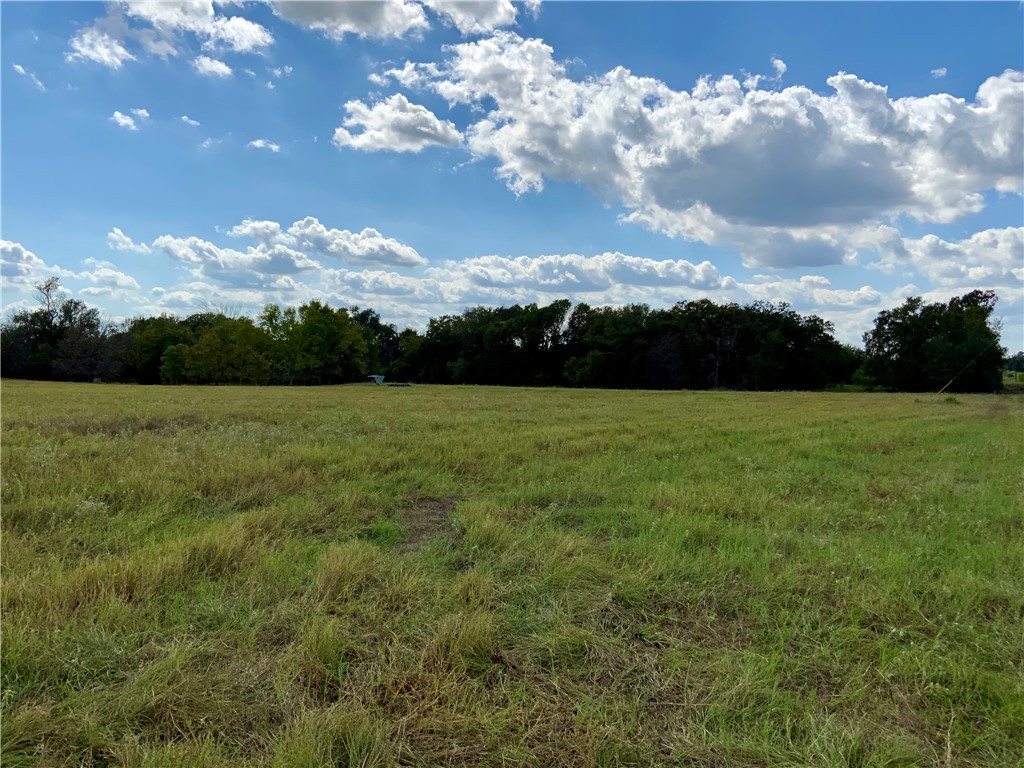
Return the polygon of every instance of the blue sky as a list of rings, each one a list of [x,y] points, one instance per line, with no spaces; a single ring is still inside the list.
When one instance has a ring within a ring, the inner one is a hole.
[[[406,0],[387,3],[3,2],[2,13],[2,271],[5,314],[32,303],[32,285],[49,275],[110,318],[216,309],[255,314],[266,302],[293,306],[316,297],[337,306],[372,306],[389,322],[423,328],[428,318],[475,306],[573,299],[597,305],[645,302],[658,307],[705,296],[719,302],[783,301],[832,321],[841,340],[857,344],[877,313],[917,294],[937,302],[976,288],[997,290],[1005,346],[1024,348],[1024,98],[1022,10],[1018,3],[464,3]]]

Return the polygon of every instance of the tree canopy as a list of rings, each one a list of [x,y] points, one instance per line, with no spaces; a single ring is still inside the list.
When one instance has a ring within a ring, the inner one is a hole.
[[[207,312],[184,316],[139,317],[117,325],[101,322],[98,311],[65,296],[56,277],[39,285],[40,307],[15,313],[0,329],[3,375],[14,378],[182,384],[266,384],[311,385],[364,381],[371,372],[394,380],[433,383],[669,389],[732,389],[765,390],[819,389],[857,379],[895,390],[937,390],[954,378],[952,389],[986,391],[1000,389],[1003,352],[991,315],[997,297],[991,292],[975,291],[942,304],[927,304],[917,297],[878,315],[873,329],[864,336],[866,352],[837,342],[832,325],[818,316],[803,316],[784,304],[716,304],[706,299],[680,302],[664,310],[637,303],[621,307],[597,307],[560,300],[545,306],[474,307],[430,320],[424,334],[408,328],[400,331],[371,308],[333,308],[316,299],[297,307],[266,306],[256,319]]]
[[[864,335],[867,358],[866,371],[884,387],[907,391],[937,391],[947,386],[950,391],[991,391],[1001,388],[1005,350],[999,344],[999,328],[991,319],[997,299],[994,292],[977,290],[951,299],[946,303],[926,303],[919,297],[911,297],[895,309],[882,311],[876,319],[874,328]]]

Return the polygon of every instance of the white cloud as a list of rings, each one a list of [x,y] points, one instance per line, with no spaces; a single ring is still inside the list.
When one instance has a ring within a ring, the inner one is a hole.
[[[660,261],[613,252],[589,257],[575,254],[512,258],[497,256],[485,256],[459,261],[449,261],[439,268],[428,270],[428,274],[449,285],[461,285],[463,291],[492,289],[524,301],[531,296],[544,295],[552,299],[572,294],[579,300],[604,299],[611,293],[625,289],[658,290],[677,295],[682,288],[712,291],[735,287],[736,281],[722,276],[714,265],[706,261],[696,265],[684,259]]]
[[[939,67],[941,68],[932,69],[931,72],[932,77],[938,79],[944,78],[947,74],[947,67]]]
[[[982,83],[973,103],[944,94],[890,100],[884,88],[842,72],[826,81],[833,93],[822,95],[798,85],[779,90],[746,89],[735,77],[703,78],[689,91],[675,91],[658,80],[636,76],[621,67],[579,83],[571,79],[546,43],[499,31],[491,38],[449,47],[449,59],[440,66],[407,64],[378,76],[433,90],[452,104],[466,104],[484,114],[464,131],[467,147],[475,157],[495,159],[498,175],[516,195],[541,190],[548,179],[586,184],[605,201],[626,206],[627,219],[673,236],[741,248],[746,263],[788,267],[840,263],[852,255],[851,234],[865,223],[907,214],[922,221],[948,222],[981,209],[985,189],[1019,194],[1024,186],[1024,74],[1009,70]],[[772,60],[778,77],[786,68],[779,58]]]
[[[4,289],[23,290],[30,290],[38,283],[52,276],[64,277],[75,274],[56,266],[47,265],[42,259],[19,243],[7,240],[0,240],[0,284]],[[5,306],[9,305],[9,297],[5,296],[4,301]]]
[[[263,27],[240,16],[232,17],[216,17],[209,30],[202,33],[209,37],[205,47],[211,47],[217,43],[223,43],[234,52],[245,53],[261,50],[273,44],[274,40],[270,32]]]
[[[269,73],[275,78],[279,79],[286,76],[290,75],[293,71],[293,67],[286,65],[282,67],[272,68]]]
[[[345,107],[348,117],[334,133],[333,141],[339,148],[350,147],[366,151],[384,150],[417,153],[429,146],[441,146],[452,147],[460,144],[462,137],[452,122],[439,119],[425,107],[410,103],[403,94],[397,94],[370,107],[357,100],[346,102]],[[362,128],[362,133],[354,135],[345,128]]]
[[[129,237],[118,227],[113,227],[111,232],[107,233],[107,242],[109,247],[114,250],[142,253],[150,253],[150,247],[144,243],[136,243]]]
[[[192,119],[185,115],[182,115],[180,120],[186,124],[192,127],[198,127],[202,124],[199,121]]]
[[[426,86],[431,80],[443,76],[440,67],[434,62],[421,63],[405,62],[402,68],[393,68],[380,73],[371,73],[368,78],[374,85],[385,86],[392,78],[405,88],[414,88]]]
[[[210,77],[228,78],[232,76],[232,69],[222,61],[214,59],[204,55],[200,55],[194,59],[193,66],[199,74]]]
[[[195,237],[179,238],[165,235],[155,239],[152,246],[174,259],[187,265],[192,276],[199,279],[217,279],[233,285],[259,286],[276,276],[317,269],[319,265],[304,254],[281,244],[260,244],[243,252],[229,248],[221,248],[210,242]]]
[[[290,0],[280,0],[271,3],[276,15],[299,26],[318,31],[329,37],[341,41],[347,33],[362,37],[385,38],[399,38],[428,29],[429,25],[421,5],[407,0],[388,0],[380,2],[297,2]]]
[[[142,38],[147,51],[156,55],[172,55],[176,52],[175,35],[191,32],[199,40],[204,48],[210,49],[222,46],[239,53],[258,52],[272,45],[274,41],[272,34],[264,27],[241,16],[230,16],[218,15],[213,2],[209,0],[186,0],[154,2],[150,0],[123,0],[118,7],[127,17],[152,26],[132,31],[146,33]]]
[[[373,228],[365,228],[359,233],[326,227],[314,217],[307,217],[294,223],[285,231],[278,222],[247,219],[227,232],[230,237],[244,237],[258,241],[262,246],[283,245],[318,258],[334,258],[350,264],[373,264],[400,267],[416,267],[425,265],[426,261],[411,247],[391,238],[386,238]]]
[[[933,235],[916,238],[903,238],[894,227],[882,226],[861,233],[861,246],[866,250],[879,254],[879,260],[867,265],[890,274],[902,270],[924,276],[938,289],[956,292],[962,292],[978,288],[993,289],[1005,294],[1010,287],[1015,295],[1020,295],[1024,285],[1024,226],[982,230],[960,241],[950,242]]]
[[[0,240],[0,272],[3,276],[5,281],[9,279],[18,280],[36,275],[40,275],[45,272],[46,266],[44,262],[32,252],[25,248],[19,243],[6,240]]]
[[[268,244],[282,239],[282,227],[278,222],[247,219],[228,230],[226,234],[231,237],[239,238],[244,237]]]
[[[15,72],[29,79],[35,87],[41,91],[46,91],[46,87],[36,75],[36,74],[27,70],[22,66],[16,63],[11,66]]]
[[[489,33],[501,27],[512,25],[516,20],[516,9],[511,0],[424,0],[424,4],[440,16],[454,24],[462,35]]]
[[[134,108],[129,111],[137,117],[141,119],[148,119],[150,116],[149,112],[143,108]]]
[[[138,129],[135,120],[131,117],[122,113],[119,111],[115,111],[109,119],[121,127],[131,131],[137,131]]]
[[[116,70],[121,68],[126,61],[133,61],[136,57],[127,50],[121,41],[96,27],[88,27],[75,34],[70,41],[71,51],[65,54],[65,59],[70,62],[78,60],[86,60],[95,62]]]
[[[785,62],[781,58],[775,57],[771,57],[771,63],[776,73],[776,79],[781,79],[783,75],[787,72],[788,68]]]
[[[323,256],[330,256],[351,263],[385,264],[395,266],[423,266],[426,262],[415,249],[394,239],[385,237],[374,228],[365,228],[359,233],[325,227],[315,217],[307,217],[296,222],[287,230],[287,234],[299,249]]]
[[[125,300],[133,298],[140,289],[139,283],[132,277],[120,271],[110,262],[88,258],[83,263],[90,269],[78,274],[75,278],[87,280],[91,285],[77,292],[83,295],[92,296],[109,296],[116,299]]]
[[[212,137],[207,137],[200,145],[200,149],[209,149],[218,144],[222,143],[222,139],[216,139]]]
[[[154,29],[140,29],[130,31],[126,30],[125,35],[132,35],[137,38],[143,50],[150,55],[166,60],[170,57],[178,55],[178,50],[172,37],[166,35]]]
[[[248,148],[264,149],[268,150],[274,153],[278,153],[281,147],[277,144],[261,138],[251,141],[247,145]]]
[[[256,244],[244,250],[220,246],[196,237],[160,236],[153,243],[153,249],[186,266],[193,279],[218,281],[233,287],[277,291],[288,285],[299,285],[306,276],[316,285],[335,284],[348,270],[325,266],[322,259],[348,264],[401,267],[418,267],[426,263],[412,247],[383,236],[371,227],[355,233],[349,231],[325,228],[316,218],[306,217],[285,230],[277,222],[248,219],[227,231],[229,237],[255,239]],[[277,300],[274,293],[267,293],[266,301]],[[304,285],[303,290],[310,291],[310,285]]]

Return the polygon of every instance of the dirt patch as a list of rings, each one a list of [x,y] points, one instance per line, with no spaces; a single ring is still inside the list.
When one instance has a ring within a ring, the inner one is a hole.
[[[451,519],[451,514],[456,504],[456,499],[421,499],[401,514],[407,533],[407,538],[400,547],[401,552],[414,552],[419,550],[426,544],[437,538],[456,539],[457,531]]]
[[[877,500],[885,500],[890,496],[890,492],[873,484],[868,484],[867,491],[870,497]]]

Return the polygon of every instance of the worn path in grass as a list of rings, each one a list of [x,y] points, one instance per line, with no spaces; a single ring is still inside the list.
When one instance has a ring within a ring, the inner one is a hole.
[[[375,766],[1017,766],[1024,752],[1023,401],[1020,397],[827,394],[668,393],[468,388],[173,388],[4,382],[2,389],[2,764],[18,765]]]

